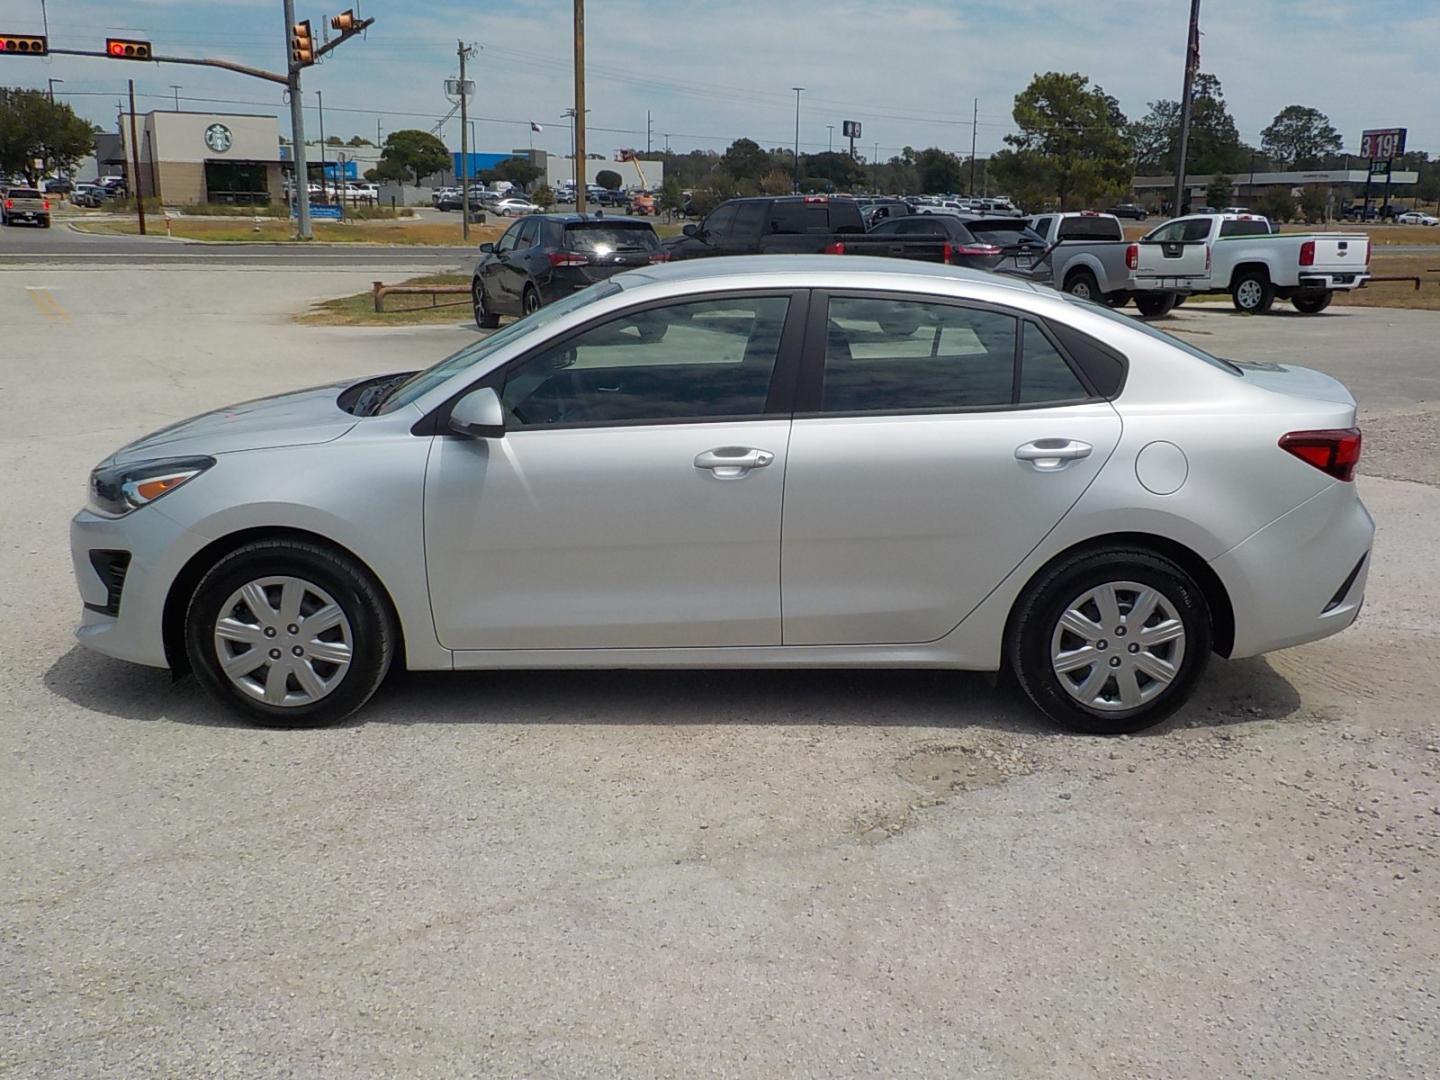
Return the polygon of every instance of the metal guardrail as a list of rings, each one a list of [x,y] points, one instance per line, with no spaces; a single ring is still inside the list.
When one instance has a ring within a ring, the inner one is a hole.
[[[431,295],[432,307],[441,306],[438,301],[439,295],[463,295],[469,297],[470,287],[462,285],[398,285],[388,286],[380,281],[375,281],[371,284],[375,313],[385,313],[384,301],[386,296],[392,294]],[[457,306],[461,301],[448,302],[445,306]]]

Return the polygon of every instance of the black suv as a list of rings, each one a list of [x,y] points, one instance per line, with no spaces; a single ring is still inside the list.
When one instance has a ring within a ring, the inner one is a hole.
[[[1141,205],[1129,203],[1122,203],[1109,208],[1108,213],[1118,218],[1127,218],[1139,221],[1145,221],[1150,213]]]
[[[521,316],[625,270],[668,259],[650,222],[631,218],[572,213],[568,214],[533,214],[514,222],[498,242],[480,245],[481,256],[472,279],[472,294],[476,324],[483,329],[496,328],[502,315]]]

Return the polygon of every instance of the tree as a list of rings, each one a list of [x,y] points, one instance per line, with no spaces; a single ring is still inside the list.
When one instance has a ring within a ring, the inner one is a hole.
[[[372,146],[375,145],[369,140],[359,135],[355,135],[345,144],[351,147]]]
[[[928,194],[955,193],[963,185],[965,174],[958,156],[931,146],[921,151],[915,158],[921,192]]]
[[[1288,187],[1275,187],[1264,192],[1257,198],[1255,208],[1262,215],[1274,222],[1288,222],[1296,216],[1296,203]]]
[[[389,133],[382,152],[380,169],[387,179],[407,179],[412,177],[417,185],[422,183],[424,177],[450,168],[453,164],[451,154],[440,139],[431,133],[415,129],[405,129]]]
[[[662,186],[659,201],[659,208],[664,211],[671,212],[679,212],[683,209],[684,201],[683,191],[678,180],[673,177],[667,176]]]
[[[68,104],[50,102],[47,94],[39,91],[15,88],[0,88],[0,172],[32,175],[34,159],[41,159],[63,172],[73,172],[79,161],[94,148],[94,133],[90,124],[77,116]]]
[[[496,178],[526,188],[542,175],[543,170],[526,159],[518,157],[511,157],[500,162],[496,165],[494,170]]]
[[[1300,204],[1301,211],[1306,222],[1311,224],[1322,223],[1326,220],[1328,212],[1329,194],[1326,188],[1317,184],[1310,184],[1302,188]]]
[[[1239,173],[1247,166],[1251,152],[1244,144],[1225,101],[1219,79],[1207,73],[1198,73],[1194,82],[1191,131],[1187,151],[1186,172],[1191,174]],[[1160,100],[1150,103],[1150,112],[1142,119],[1128,126],[1128,137],[1136,157],[1136,168],[1143,174],[1174,174],[1177,161],[1181,113],[1179,101]]]
[[[381,169],[377,167],[373,167],[364,171],[363,178],[368,181],[377,182],[390,179],[384,175]]]
[[[543,211],[547,211],[555,204],[555,194],[552,188],[547,185],[539,185],[531,195],[531,200]]]
[[[1039,209],[1053,203],[1056,189],[1054,172],[1050,160],[1033,151],[1018,151],[1006,149],[999,151],[991,157],[988,163],[989,173],[996,185],[1025,207]]]
[[[1313,108],[1291,104],[1281,110],[1261,135],[1261,150],[1277,164],[1290,169],[1319,168],[1327,156],[1339,154],[1343,145],[1341,136],[1324,114]]]
[[[342,139],[337,135],[331,135],[326,138],[325,143],[326,146],[335,146],[337,147],[346,145]]]
[[[794,180],[790,173],[779,170],[773,170],[761,178],[759,186],[762,194],[771,195],[790,195],[794,189]]]
[[[599,186],[611,192],[618,191],[623,183],[623,179],[619,173],[613,170],[606,169],[598,172],[596,182]]]
[[[1207,204],[1212,208],[1219,209],[1226,207],[1231,203],[1233,195],[1233,183],[1231,177],[1227,175],[1221,174],[1215,176],[1206,189]]]
[[[736,181],[749,180],[756,183],[767,173],[773,170],[776,166],[772,156],[751,139],[741,138],[734,141],[721,157],[717,166]]]
[[[801,155],[801,171],[804,176],[826,182],[835,190],[850,191],[865,184],[866,176],[864,167],[847,153],[825,152],[812,155]]]
[[[1004,137],[1012,148],[1035,155],[1052,173],[1055,193],[1063,209],[1071,201],[1087,201],[1124,193],[1129,187],[1133,174],[1131,147],[1125,137],[1125,119],[1117,100],[1078,73],[1050,72],[1036,76],[1025,90],[1016,96],[1013,117],[1020,133]]]

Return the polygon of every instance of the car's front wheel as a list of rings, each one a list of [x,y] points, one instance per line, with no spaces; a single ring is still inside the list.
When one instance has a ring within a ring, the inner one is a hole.
[[[1007,645],[1010,663],[1023,690],[1044,713],[1062,727],[1093,734],[1120,734],[1141,730],[1163,720],[1187,701],[1208,661],[1212,639],[1211,614],[1201,589],[1178,564],[1144,549],[1111,549],[1080,553],[1057,564],[1031,585],[1017,605]]]
[[[1081,269],[1071,274],[1065,285],[1065,291],[1079,299],[1088,300],[1101,300],[1101,295],[1096,277],[1088,270]]]
[[[472,282],[472,301],[475,321],[479,329],[496,329],[499,325],[500,316],[492,311],[486,301],[485,290],[480,280],[477,276]]]
[[[328,724],[343,720],[364,705],[382,682],[395,654],[397,634],[388,605],[370,576],[349,558],[317,544],[296,540],[263,540],[249,543],[220,559],[201,580],[190,600],[185,623],[186,656],[203,686],[225,704],[255,724],[286,727]]]

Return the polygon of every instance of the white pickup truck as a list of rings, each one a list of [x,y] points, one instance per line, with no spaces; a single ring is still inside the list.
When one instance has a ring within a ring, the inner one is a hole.
[[[1128,249],[1129,285],[1133,291],[1172,290],[1182,294],[1229,292],[1238,311],[1257,315],[1269,310],[1276,298],[1288,299],[1299,312],[1316,315],[1330,305],[1335,291],[1357,289],[1369,278],[1370,238],[1346,233],[1276,234],[1265,218],[1247,214],[1216,214],[1181,217],[1162,224]]]
[[[1047,245],[1044,256],[1036,262],[1029,276],[1030,280],[1050,285],[1081,298],[1104,303],[1112,308],[1122,308],[1134,299],[1142,317],[1153,318],[1167,315],[1178,299],[1176,290],[1132,291],[1129,280],[1129,249],[1122,224],[1116,215],[1085,211],[1081,212],[1054,212],[1036,215],[1028,219],[1030,228],[1044,239]]]

